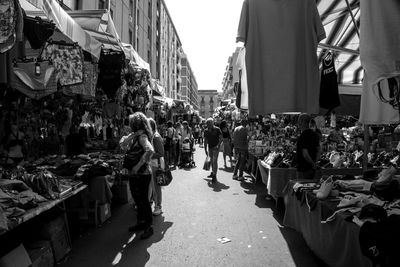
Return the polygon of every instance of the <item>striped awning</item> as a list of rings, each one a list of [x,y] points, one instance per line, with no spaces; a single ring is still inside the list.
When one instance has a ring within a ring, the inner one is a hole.
[[[56,27],[64,34],[73,41],[78,43],[82,48],[84,50],[88,52],[98,59],[99,59],[102,45],[101,43],[84,30],[81,27],[74,19],[69,16],[65,10],[60,6],[56,0],[25,0],[33,6],[42,11],[43,11],[47,18],[55,23]],[[27,13],[26,6],[22,5]]]
[[[359,85],[361,91],[361,86],[363,75],[363,71],[360,60],[359,51],[360,41],[357,33],[360,23],[360,0],[316,0],[320,16],[326,32],[327,38],[322,41],[319,45],[318,52],[320,62],[327,51],[333,51],[335,54],[336,62],[335,66],[338,74],[338,80],[339,84],[346,85],[350,84]],[[353,14],[357,27],[354,25],[351,13]]]

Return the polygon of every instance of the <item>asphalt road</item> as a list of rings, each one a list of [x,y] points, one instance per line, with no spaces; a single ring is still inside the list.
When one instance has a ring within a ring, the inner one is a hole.
[[[274,202],[265,199],[266,194],[265,187],[261,184],[254,184],[249,180],[242,182],[232,180],[232,170],[223,170],[222,153],[219,158],[220,168],[217,184],[210,184],[209,172],[203,171],[202,167],[205,157],[203,149],[198,147],[194,157],[198,167],[190,170],[173,170],[174,181],[167,187],[163,188],[163,214],[154,218],[155,235],[145,241],[127,231],[128,226],[135,223],[135,212],[131,205],[113,206],[111,218],[99,228],[91,229],[74,241],[72,251],[60,266],[220,266],[322,266],[321,262],[311,253],[300,234],[282,226],[283,206],[277,209]],[[216,240],[223,237],[228,238],[229,242],[223,244]]]

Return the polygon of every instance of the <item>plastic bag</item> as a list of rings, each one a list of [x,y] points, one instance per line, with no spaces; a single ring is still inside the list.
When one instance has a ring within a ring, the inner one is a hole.
[[[209,156],[207,156],[203,166],[203,170],[209,171],[211,167],[211,160]]]

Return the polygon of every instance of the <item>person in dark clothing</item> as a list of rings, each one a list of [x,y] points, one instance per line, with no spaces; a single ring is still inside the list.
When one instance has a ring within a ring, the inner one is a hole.
[[[128,135],[121,138],[120,143],[121,149],[126,152],[123,166],[129,178],[129,184],[132,195],[137,207],[137,224],[128,228],[130,232],[144,231],[141,236],[141,239],[146,239],[153,235],[154,231],[152,226],[153,218],[152,211],[149,199],[149,188],[152,177],[152,173],[150,163],[154,150],[151,141],[153,138],[153,134],[149,122],[144,114],[140,112],[137,112],[129,116],[129,121],[132,132]]]
[[[314,179],[318,167],[317,162],[320,156],[320,139],[318,134],[312,129],[310,129],[310,125],[311,117],[307,115],[303,115],[302,125],[300,125],[302,132],[297,142],[296,156],[297,160],[297,179]]]
[[[220,129],[222,133],[223,143],[223,151],[224,167],[227,168],[226,159],[227,155],[229,157],[231,164],[231,168],[232,166],[232,141],[229,129],[226,121],[222,121],[220,125]]]
[[[212,118],[208,118],[206,124],[207,124],[207,128],[204,133],[204,146],[206,155],[210,157],[211,160],[212,170],[211,174],[207,177],[212,178],[213,183],[217,181],[216,174],[217,174],[218,166],[218,161],[219,147],[222,141],[222,133],[220,129],[214,125],[214,121]]]
[[[66,155],[69,156],[74,156],[85,153],[85,142],[82,136],[79,134],[77,126],[73,125],[70,130],[70,134],[66,137],[65,142]]]

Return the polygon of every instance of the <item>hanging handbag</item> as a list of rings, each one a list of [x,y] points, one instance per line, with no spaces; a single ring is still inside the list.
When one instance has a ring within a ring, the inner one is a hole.
[[[84,78],[83,75],[83,70],[84,66],[82,49],[76,44],[70,44],[63,42],[57,42],[49,40],[42,51],[40,56],[43,61],[48,59],[52,61],[56,70],[57,74],[57,80],[62,86],[79,84],[83,83]]]
[[[207,156],[203,166],[203,170],[209,171],[211,167],[211,160],[209,156]]]
[[[165,165],[163,157],[158,160],[159,164],[159,168],[156,170],[156,174],[155,175],[157,184],[161,186],[166,186],[170,184],[173,179],[172,174],[169,168],[165,168]]]

